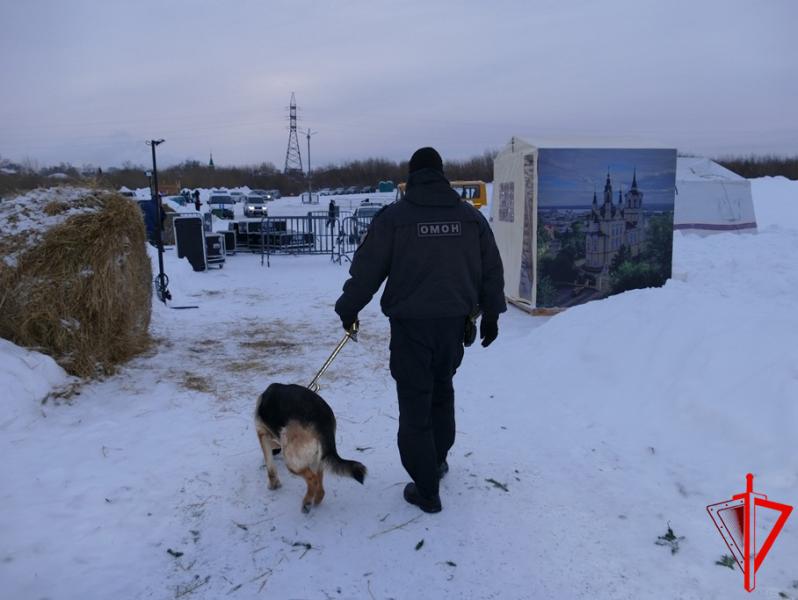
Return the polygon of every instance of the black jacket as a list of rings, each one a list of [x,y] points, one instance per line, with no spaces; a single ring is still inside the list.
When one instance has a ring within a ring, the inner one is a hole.
[[[365,239],[354,255],[348,278],[343,287],[343,292],[334,309],[343,317],[355,317],[370,300],[387,277],[381,303],[383,313],[392,318],[438,318],[470,315],[478,305],[485,314],[497,315],[506,310],[502,262],[489,224],[477,209],[460,199],[441,172],[432,169],[423,169],[413,173],[409,178],[404,198],[384,208],[374,217]]]

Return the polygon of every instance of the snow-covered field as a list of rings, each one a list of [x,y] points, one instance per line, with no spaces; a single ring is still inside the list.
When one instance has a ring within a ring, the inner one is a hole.
[[[395,445],[397,406],[387,363],[388,327],[375,299],[362,314],[360,342],[347,345],[322,381],[321,392],[337,413],[339,454],[365,462],[370,472],[364,484],[328,476],[324,503],[306,516],[299,511],[305,482],[289,475],[278,458],[284,488],[270,492],[251,417],[256,397],[271,381],[307,383],[343,334],[333,308],[347,270],[325,257],[272,257],[270,269],[248,253],[230,257],[224,269],[195,273],[170,250],[165,257],[175,305],[198,305],[197,309],[175,310],[155,305],[152,329],[157,346],[108,379],[83,386],[67,400],[44,396],[69,380],[50,359],[0,340],[0,386],[5,388],[0,435],[0,599],[189,598],[343,598],[798,598],[798,516],[793,515],[758,573],[757,591],[747,596],[740,572],[715,564],[727,551],[704,507],[743,491],[746,472],[756,474],[755,487],[776,501],[798,506],[798,310],[798,182],[768,178],[753,181],[758,234],[675,235],[674,278],[661,289],[639,290],[571,309],[551,319],[531,317],[513,308],[500,319],[500,338],[489,348],[471,347],[456,377],[458,436],[441,489],[444,512],[430,516],[405,503],[400,494],[406,480]],[[326,209],[283,198],[270,205],[270,214]],[[670,527],[679,539],[677,551],[655,543]]]

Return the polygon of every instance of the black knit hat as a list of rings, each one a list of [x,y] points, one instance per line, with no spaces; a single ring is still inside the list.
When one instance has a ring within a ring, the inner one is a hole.
[[[431,147],[423,147],[414,152],[409,162],[408,169],[409,173],[425,168],[431,168],[443,172],[443,165],[441,157],[437,151]]]

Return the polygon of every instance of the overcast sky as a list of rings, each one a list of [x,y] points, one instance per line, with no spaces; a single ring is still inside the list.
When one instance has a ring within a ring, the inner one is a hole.
[[[434,145],[445,158],[464,158],[502,147],[513,134],[533,143],[540,138],[569,140],[607,138],[656,143],[713,156],[732,153],[798,154],[798,2],[791,0],[704,0],[520,1],[351,0],[319,1],[243,0],[0,0],[0,158],[37,160],[40,165],[62,162],[108,166],[128,161],[144,165],[150,158],[144,139],[166,138],[158,153],[165,164],[191,159],[206,161],[211,150],[216,164],[284,163],[288,136],[287,107],[293,90],[300,108],[301,125],[319,133],[310,140],[313,166],[369,157],[405,159],[419,146]],[[306,168],[306,139],[300,137],[303,164]]]

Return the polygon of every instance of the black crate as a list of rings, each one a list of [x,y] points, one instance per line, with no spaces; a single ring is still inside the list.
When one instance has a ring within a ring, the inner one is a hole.
[[[236,235],[234,231],[228,231],[221,231],[217,233],[223,236],[225,245],[225,251],[226,255],[234,255],[236,251]]]
[[[188,216],[175,218],[173,223],[177,255],[180,258],[186,257],[189,261],[195,271],[203,271],[207,268],[206,255],[206,245],[204,237],[203,218],[198,216]]]

